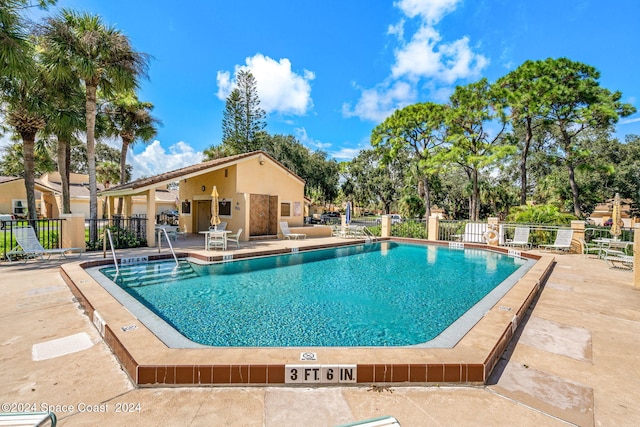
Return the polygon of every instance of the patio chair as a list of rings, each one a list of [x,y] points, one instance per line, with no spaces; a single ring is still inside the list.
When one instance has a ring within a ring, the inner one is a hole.
[[[31,258],[38,258],[43,259],[44,255],[47,255],[49,259],[53,255],[57,254],[59,259],[66,258],[66,254],[69,253],[77,252],[80,257],[83,248],[63,248],[45,249],[39,241],[34,230],[30,225],[26,227],[17,227],[12,229],[16,240],[17,246],[5,254],[9,261],[13,261],[12,257],[16,258],[21,256],[25,258],[25,262]]]
[[[583,238],[578,239],[582,247],[582,252],[583,256],[587,257],[588,255],[592,253],[597,254],[599,259],[601,257],[603,247],[600,245],[593,243],[587,243]]]
[[[283,237],[289,239],[296,239],[301,238],[306,239],[306,234],[300,233],[291,233],[290,228],[289,230],[288,222],[284,221],[279,222]]]
[[[221,248],[222,250],[226,250],[226,241],[225,234],[223,233],[209,233],[208,238],[207,249],[212,249]],[[217,231],[221,231],[223,230],[219,230]]]
[[[556,236],[555,242],[553,244],[541,245],[538,246],[543,250],[554,251],[561,251],[568,252],[570,249],[573,236],[573,230],[569,229],[559,229]]]
[[[209,230],[225,230],[227,225],[227,222],[221,222],[216,226],[211,226],[210,225]]]
[[[530,227],[516,227],[515,230],[513,239],[507,239],[505,243],[506,246],[514,247],[518,246],[519,247],[531,249],[531,244],[529,241]]]
[[[227,235],[227,241],[235,242],[237,246],[238,249],[239,247],[239,239],[241,234],[243,230],[241,227],[236,234],[231,234]]]

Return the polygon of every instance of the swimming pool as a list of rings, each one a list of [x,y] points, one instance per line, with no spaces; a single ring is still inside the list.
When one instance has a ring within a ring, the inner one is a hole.
[[[160,263],[131,266],[121,269],[122,276],[116,280],[127,294],[190,340],[201,345],[222,347],[371,346],[426,346],[443,345],[438,340],[444,335],[451,346],[508,290],[527,269],[527,260],[478,249],[458,250],[440,246],[391,242],[375,243],[207,265],[185,264],[171,274],[176,264]],[[114,279],[114,268],[103,268],[100,272]],[[111,288],[111,293],[122,302],[123,294]],[[164,332],[155,332],[165,342],[174,340],[171,336],[163,338]],[[162,277],[158,282],[147,278]],[[163,276],[166,268],[170,273]]]

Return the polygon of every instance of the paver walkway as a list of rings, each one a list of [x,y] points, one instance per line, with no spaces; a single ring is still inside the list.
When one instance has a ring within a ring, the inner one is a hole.
[[[640,290],[632,286],[630,272],[609,270],[604,262],[576,255],[559,255],[554,270],[527,320],[520,326],[517,342],[511,345],[487,386],[374,387],[312,388],[253,387],[134,389],[96,330],[74,301],[72,295],[58,274],[58,262],[0,263],[0,399],[2,410],[54,410],[61,426],[110,425],[331,426],[384,415],[394,415],[403,426],[564,426],[640,426]],[[34,359],[33,345],[67,337],[65,349],[47,353],[40,347]],[[91,340],[88,349],[85,334]]]

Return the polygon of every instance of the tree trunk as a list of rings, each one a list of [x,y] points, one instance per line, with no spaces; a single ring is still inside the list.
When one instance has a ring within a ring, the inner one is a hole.
[[[423,182],[424,196],[425,209],[425,213],[427,220],[431,215],[431,198],[429,180],[426,176],[422,178]]]
[[[126,160],[128,149],[130,142],[128,138],[122,137],[122,147],[120,155],[120,184],[124,184],[126,181]],[[120,215],[122,214],[124,201],[122,197],[119,197],[118,200],[117,214]]]
[[[35,180],[35,161],[34,157],[35,141],[35,132],[22,132],[21,136],[23,143],[24,176],[25,187],[27,200],[27,211],[29,223],[33,226],[37,233],[36,221],[37,217],[34,180]]]
[[[69,140],[65,145],[65,174],[67,185],[67,189],[69,192],[69,196],[66,202],[68,204],[64,208],[68,213],[72,213],[70,207],[70,194],[69,187],[70,179],[71,157],[71,144]]]
[[[521,184],[520,205],[526,205],[527,193],[527,161],[528,153],[533,136],[532,131],[531,122],[531,118],[526,118],[525,142],[521,157],[520,167],[521,179]]]
[[[473,169],[472,174],[472,182],[473,186],[470,207],[470,220],[475,221],[479,221],[479,198],[478,177],[478,173],[477,169]]]
[[[90,223],[89,238],[92,243],[96,243],[98,239],[97,232],[98,205],[97,202],[97,184],[95,154],[95,133],[96,111],[96,93],[97,87],[86,82],[86,122],[87,130],[86,134],[87,148],[87,162],[89,179],[90,201]]]
[[[579,203],[579,192],[578,187],[575,180],[575,174],[573,164],[569,161],[566,162],[569,178],[570,186],[572,194],[574,209],[574,215],[580,218],[581,214]]]
[[[69,145],[64,139],[59,136],[57,138],[57,155],[58,171],[61,177],[62,195],[62,213],[67,214],[71,213],[70,208],[69,176],[67,158],[67,148]]]

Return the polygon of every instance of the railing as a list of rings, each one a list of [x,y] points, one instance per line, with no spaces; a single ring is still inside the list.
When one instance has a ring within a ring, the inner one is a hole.
[[[164,235],[169,246],[171,252],[174,258],[177,267],[178,265],[179,267],[179,263],[176,255],[172,245],[168,234],[166,229],[165,228],[162,228],[158,229],[158,251],[160,254],[162,243],[162,241],[161,236]]]
[[[119,274],[119,268],[112,237],[111,232],[107,227],[104,231],[103,238],[103,258],[106,258],[106,251],[107,241],[106,236],[108,236],[108,241],[110,245],[112,256],[113,258],[116,271],[116,278]]]
[[[610,232],[611,227],[602,227],[592,226],[585,229],[585,241],[588,243],[596,239],[609,238],[613,237]],[[634,228],[628,227],[621,227],[621,235],[617,236],[618,240],[627,241],[634,241]]]
[[[427,221],[423,219],[403,219],[402,221],[394,223],[392,218],[391,231],[391,236],[400,237],[427,239],[428,238],[427,233],[428,228]]]
[[[13,231],[17,227],[33,226],[40,242],[45,249],[50,249],[59,248],[60,244],[62,224],[63,219],[41,219],[39,220],[4,220],[0,221],[0,259],[6,259],[6,253],[12,250],[17,244]]]
[[[85,220],[85,235],[87,250],[100,250],[103,246],[104,229],[109,229],[113,237],[114,244],[116,249],[142,247],[147,246],[146,234],[147,224],[147,219],[139,217],[127,218],[117,217],[110,219]],[[90,232],[93,227],[96,238],[92,240],[92,233]]]

